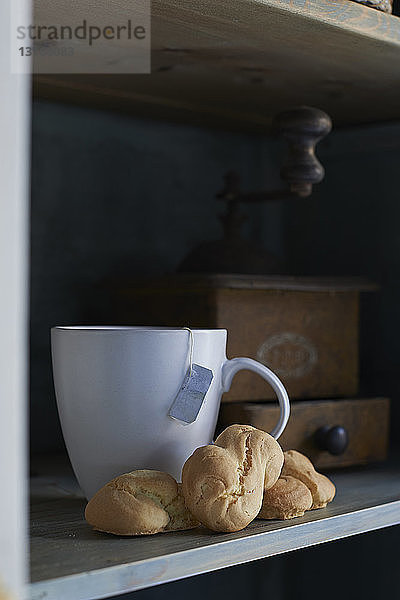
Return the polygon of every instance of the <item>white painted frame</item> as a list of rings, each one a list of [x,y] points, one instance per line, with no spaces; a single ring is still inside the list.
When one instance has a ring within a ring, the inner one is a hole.
[[[13,0],[3,0],[0,4],[0,90],[0,311],[0,526],[0,598],[23,599],[25,591],[28,545],[26,534],[27,507],[26,492],[27,446],[26,442],[28,325],[28,239],[29,197],[28,186],[29,176],[30,102],[30,83],[28,75],[15,75],[10,72],[10,12]],[[18,0],[24,12],[30,11],[30,0]]]

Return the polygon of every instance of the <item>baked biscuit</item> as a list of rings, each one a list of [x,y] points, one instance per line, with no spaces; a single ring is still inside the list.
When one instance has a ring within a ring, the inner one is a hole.
[[[304,515],[304,512],[310,509],[313,503],[312,495],[307,486],[298,479],[290,476],[281,476],[277,481],[274,486],[264,491],[262,507],[257,518],[262,519],[279,519],[283,520],[290,519]]]
[[[278,443],[269,434],[247,425],[231,425],[218,436],[214,444],[198,448],[185,463],[182,473],[182,490],[186,505],[195,518],[212,530],[227,532],[237,531],[247,526],[258,514],[262,504],[264,488],[271,488],[279,477],[283,462],[283,453]]]
[[[332,501],[336,493],[336,489],[333,483],[324,475],[317,472],[309,459],[302,454],[294,450],[289,450],[284,453],[284,463],[282,471],[282,476],[291,476],[299,480],[305,484],[311,492],[313,501],[311,508],[316,509],[325,507],[328,503]]]
[[[189,529],[199,525],[190,514],[185,505],[180,486],[173,477],[166,473],[152,470],[138,470],[119,476],[112,480],[99,490],[86,506],[85,515],[86,520],[97,530],[118,535],[130,536],[135,535],[146,535],[166,531]]]

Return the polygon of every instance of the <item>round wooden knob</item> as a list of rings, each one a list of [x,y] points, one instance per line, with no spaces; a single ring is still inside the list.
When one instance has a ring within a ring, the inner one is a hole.
[[[289,185],[291,191],[301,196],[309,196],[312,190],[312,185],[321,182],[324,176],[324,169],[315,155],[315,145],[331,131],[332,124],[330,117],[324,111],[311,107],[303,106],[280,113],[275,120],[275,125],[279,133],[287,140],[289,148],[287,159],[281,170],[281,176]]]
[[[321,450],[327,451],[333,455],[340,455],[345,451],[348,445],[348,435],[347,430],[343,427],[338,425],[336,426],[323,426],[316,431],[315,440],[317,447]]]

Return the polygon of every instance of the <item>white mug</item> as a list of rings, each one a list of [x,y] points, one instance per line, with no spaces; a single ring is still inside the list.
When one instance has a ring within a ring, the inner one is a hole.
[[[223,329],[196,329],[192,330],[151,327],[105,326],[60,326],[51,329],[53,370],[57,404],[64,437],[72,465],[80,486],[89,500],[108,480],[123,473],[138,469],[154,469],[168,472],[180,482],[183,464],[196,448],[211,443],[215,429],[222,394],[229,390],[233,376],[241,369],[251,370],[262,376],[275,389],[280,405],[280,419],[271,434],[277,439],[285,428],[290,412],[289,401],[285,388],[275,374],[263,365],[249,358],[226,359],[227,330]],[[193,423],[186,425],[169,417],[168,413],[189,368],[191,334],[193,345],[193,362],[213,370],[213,379],[197,418]]]

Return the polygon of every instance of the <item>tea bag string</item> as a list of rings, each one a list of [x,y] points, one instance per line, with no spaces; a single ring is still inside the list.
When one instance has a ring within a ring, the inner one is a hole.
[[[188,350],[189,368],[187,369],[179,390],[168,412],[169,416],[184,425],[189,425],[195,422],[204,403],[206,395],[209,389],[213,379],[213,374],[212,370],[193,362],[194,356],[194,333],[188,326],[180,328],[189,332],[190,340],[190,345]]]
[[[194,338],[193,332],[190,328],[186,327],[181,328],[189,332],[190,340],[189,362],[189,377],[191,376],[193,368],[193,358]]]

